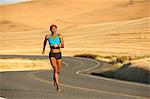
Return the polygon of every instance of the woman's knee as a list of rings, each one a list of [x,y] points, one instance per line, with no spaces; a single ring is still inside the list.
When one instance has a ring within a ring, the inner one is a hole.
[[[54,68],[54,72],[57,73],[58,71],[58,70],[55,66]]]

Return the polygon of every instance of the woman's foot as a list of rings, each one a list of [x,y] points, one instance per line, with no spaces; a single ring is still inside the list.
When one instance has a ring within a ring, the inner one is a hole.
[[[61,89],[58,89],[57,92],[61,92]]]
[[[54,81],[54,85],[57,89],[57,92],[61,92],[60,86]]]
[[[61,90],[59,85],[57,85],[57,92],[61,92]]]

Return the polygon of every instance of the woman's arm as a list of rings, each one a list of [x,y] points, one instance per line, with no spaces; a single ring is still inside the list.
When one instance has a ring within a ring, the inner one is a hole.
[[[48,35],[46,35],[44,40],[42,53],[43,55],[45,52],[45,48],[47,43],[48,37]]]
[[[60,47],[63,48],[64,48],[64,42],[63,37],[60,33],[59,36],[61,43]]]

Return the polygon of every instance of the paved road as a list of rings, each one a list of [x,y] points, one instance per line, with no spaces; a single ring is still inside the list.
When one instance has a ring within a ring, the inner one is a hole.
[[[135,83],[126,82],[117,80],[100,77],[97,77],[89,75],[83,74],[82,71],[84,71],[89,70],[98,66],[103,66],[102,63],[91,59],[83,58],[67,57],[63,57],[63,66],[61,70],[61,72],[60,79],[62,92],[58,93],[57,93],[55,88],[53,85],[52,75],[52,71],[46,71],[48,70],[42,71],[38,71],[10,72],[6,72],[0,73],[0,97],[4,97],[8,99],[148,99],[150,93],[149,91],[150,87],[147,85]],[[11,56],[14,57],[22,57],[41,58],[48,58],[45,56]],[[0,57],[8,57],[2,55]]]

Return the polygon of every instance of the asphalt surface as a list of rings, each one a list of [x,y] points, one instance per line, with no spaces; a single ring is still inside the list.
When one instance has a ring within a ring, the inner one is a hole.
[[[56,93],[56,88],[54,87],[52,77],[53,79],[53,71],[44,70],[40,71],[26,71],[8,72],[4,72],[0,73],[0,95],[1,99],[2,97],[8,99],[148,99],[150,95],[150,88],[148,85],[144,84],[134,83],[128,82],[112,79],[110,79],[102,77],[96,77],[91,75],[87,75],[81,72],[89,70],[98,66],[103,66],[102,62],[101,62],[86,58],[70,57],[63,57],[63,61],[60,75],[60,79],[61,87],[62,91],[58,93],[57,91]],[[49,58],[46,56],[14,56],[14,55],[10,57],[19,57],[26,58],[28,57],[33,58]],[[0,57],[4,58],[9,56],[1,55]]]

